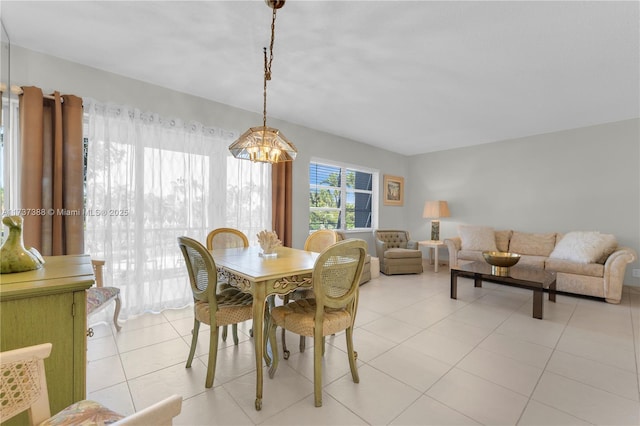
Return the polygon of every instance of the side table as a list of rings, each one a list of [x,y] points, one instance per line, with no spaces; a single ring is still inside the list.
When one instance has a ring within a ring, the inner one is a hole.
[[[424,246],[430,248],[430,260],[433,259],[434,261],[434,272],[438,273],[438,256],[439,248],[445,245],[443,241],[437,240],[425,240],[423,241],[418,241],[419,246]],[[431,255],[431,252],[435,252],[434,256]]]

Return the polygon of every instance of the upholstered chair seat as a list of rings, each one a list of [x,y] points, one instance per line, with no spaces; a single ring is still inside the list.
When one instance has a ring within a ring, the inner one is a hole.
[[[155,425],[172,425],[172,419],[181,412],[182,397],[175,395],[170,396],[129,416],[122,415],[97,402],[90,400],[82,400],[74,403],[51,416],[44,360],[50,356],[53,347],[50,342],[11,350],[0,353],[0,423],[3,423],[27,411],[20,424],[54,426],[98,425],[128,426]]]
[[[93,266],[96,285],[86,290],[86,308],[87,316],[98,312],[109,306],[109,302],[114,301],[115,305],[113,319],[114,326],[118,332],[122,329],[118,322],[118,318],[121,307],[120,292],[120,288],[111,286],[105,287],[104,284],[103,271],[105,260],[92,259],[92,266]],[[88,335],[92,335],[91,330]]]

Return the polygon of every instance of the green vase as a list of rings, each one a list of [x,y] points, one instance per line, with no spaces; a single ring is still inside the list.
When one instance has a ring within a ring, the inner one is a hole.
[[[22,231],[23,222],[23,218],[19,216],[5,216],[2,221],[5,225],[9,227],[9,236],[0,249],[0,257],[1,261],[0,270],[2,274],[28,271],[41,268],[45,262],[39,252],[34,248],[27,249],[24,247]]]

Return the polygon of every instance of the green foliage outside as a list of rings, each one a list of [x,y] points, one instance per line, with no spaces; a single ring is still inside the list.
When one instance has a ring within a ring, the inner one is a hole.
[[[312,210],[310,213],[310,230],[329,229],[340,229],[340,224],[341,193],[340,184],[340,173],[331,173],[327,178],[317,184],[332,188],[318,188],[310,190],[310,206],[313,208],[325,208],[328,210]],[[346,202],[346,218],[345,229],[353,229],[355,226],[355,204],[352,202]],[[347,171],[346,176],[347,181],[346,184],[347,188],[352,189],[355,187],[355,172],[351,171]]]

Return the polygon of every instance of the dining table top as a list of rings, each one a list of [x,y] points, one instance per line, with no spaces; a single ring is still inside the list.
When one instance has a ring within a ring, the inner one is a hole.
[[[258,246],[236,248],[216,249],[211,251],[217,267],[221,267],[254,282],[278,278],[288,275],[300,275],[312,273],[318,253],[281,246],[275,249],[276,256],[261,256],[262,249]]]

